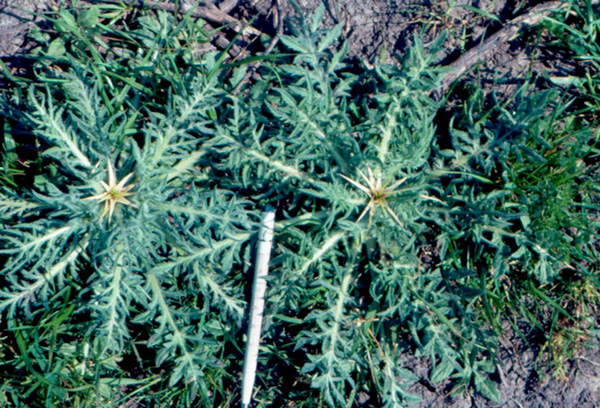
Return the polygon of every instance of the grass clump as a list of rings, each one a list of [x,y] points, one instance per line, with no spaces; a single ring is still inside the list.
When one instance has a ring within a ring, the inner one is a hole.
[[[31,80],[13,77],[14,87],[2,95],[4,183],[0,204],[1,329],[4,403],[43,406],[139,403],[145,406],[232,406],[240,387],[245,307],[261,210],[268,203],[278,210],[257,394],[257,405],[404,407],[417,399],[408,388],[418,380],[408,356],[429,362],[431,382],[450,382],[455,392],[472,389],[497,402],[501,397],[497,382],[498,338],[508,323],[526,342],[539,332],[558,363],[562,350],[598,323],[590,320],[597,305],[597,186],[586,160],[596,153],[588,144],[592,133],[578,117],[569,114],[556,92],[533,93],[524,86],[514,98],[489,105],[478,90],[455,113],[447,134],[434,123],[443,105],[430,96],[439,87],[445,69],[432,66],[436,43],[427,54],[418,39],[397,66],[352,67],[345,59],[346,45],[340,45],[340,28],[320,30],[323,7],[310,18],[298,17],[293,33],[281,36],[281,53],[262,63],[257,80],[242,83],[248,68],[242,64],[223,65],[225,53],[193,53],[194,48],[208,39],[200,21],[146,10],[104,6],[84,10],[62,10],[48,19],[54,30],[36,33],[41,45],[33,59]]]

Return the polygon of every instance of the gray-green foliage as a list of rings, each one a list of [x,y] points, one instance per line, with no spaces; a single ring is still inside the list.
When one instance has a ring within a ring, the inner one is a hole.
[[[88,320],[82,334],[91,345],[97,365],[110,356],[119,356],[131,348],[132,327],[146,327],[148,346],[156,348],[156,364],[170,367],[170,384],[187,383],[193,395],[200,388],[202,398],[208,398],[207,372],[214,371],[217,379],[224,368],[216,357],[223,351],[225,333],[239,326],[245,304],[239,285],[244,269],[239,267],[244,256],[244,248],[255,223],[246,200],[219,188],[196,163],[204,153],[206,137],[218,131],[211,114],[226,101],[216,78],[207,76],[214,66],[214,60],[207,59],[201,71],[183,92],[172,96],[162,112],[151,112],[138,140],[131,138],[121,142],[123,124],[128,118],[128,111],[109,116],[89,79],[75,73],[61,74],[62,101],[58,101],[50,92],[31,90],[28,97],[28,112],[21,118],[40,140],[39,152],[45,168],[34,188],[20,193],[5,191],[1,193],[3,274],[4,278],[0,304],[5,320],[14,321],[35,316],[44,305],[50,305],[54,296],[69,286],[77,286],[77,318]],[[97,193],[100,180],[107,183],[109,162],[116,170],[118,181],[132,171],[135,185],[131,199],[136,208],[118,204],[112,220],[99,220],[103,204],[82,199]]]
[[[281,36],[282,52],[275,64],[264,61],[260,77],[236,94],[231,92],[245,76],[245,66],[222,68],[220,54],[209,53],[196,60],[184,48],[201,38],[194,21],[177,22],[166,14],[142,16],[139,29],[123,29],[126,46],[112,57],[89,51],[82,27],[66,29],[62,21],[64,56],[53,56],[66,72],[49,69],[47,53],[41,58],[45,81],[3,96],[3,115],[35,136],[36,157],[32,162],[30,183],[0,192],[0,243],[2,335],[14,338],[19,350],[4,360],[27,375],[21,403],[43,398],[47,405],[108,401],[211,406],[231,405],[240,383],[244,311],[253,260],[253,244],[261,210],[268,203],[278,210],[267,302],[267,316],[258,375],[258,401],[356,407],[361,395],[377,406],[404,407],[417,398],[407,390],[418,379],[406,357],[411,354],[431,364],[430,379],[434,382],[452,380],[456,391],[473,388],[495,401],[500,395],[490,375],[495,373],[498,322],[494,311],[511,314],[518,299],[503,299],[506,279],[519,259],[535,284],[559,279],[560,267],[571,259],[568,239],[557,254],[550,248],[559,216],[549,220],[539,204],[558,208],[537,178],[522,180],[536,166],[561,167],[546,158],[562,145],[552,125],[556,117],[545,115],[553,94],[514,101],[518,114],[503,106],[485,111],[477,93],[450,127],[451,150],[438,147],[434,119],[441,105],[430,95],[438,88],[444,69],[434,68],[418,39],[398,66],[356,67],[345,61],[345,45],[339,45],[340,26],[328,31],[319,29],[324,10],[320,7],[310,21],[299,18],[291,35]],[[131,207],[117,202],[114,217],[100,219],[104,203],[83,198],[101,193],[112,165],[118,182],[132,172]],[[17,398],[18,379],[8,375],[3,391]],[[574,195],[572,178],[558,178],[553,185]],[[294,380],[278,390],[281,366]],[[426,266],[424,252],[437,251],[438,260]],[[586,152],[573,150],[574,169]],[[575,242],[590,244],[589,229]],[[89,14],[84,20],[104,21],[101,15]],[[546,291],[534,292],[548,306]]]
[[[526,95],[525,87],[508,103],[495,105],[482,113],[481,94],[475,94],[467,104],[467,110],[460,123],[450,123],[451,148],[439,153],[458,174],[463,171],[471,174],[473,178],[484,177],[483,183],[469,182],[457,176],[450,181],[447,190],[452,207],[462,207],[461,218],[468,214],[460,240],[476,242],[478,246],[493,248],[496,254],[492,275],[496,278],[511,271],[507,259],[529,266],[529,272],[542,284],[553,281],[561,269],[570,263],[574,255],[573,250],[590,244],[592,230],[586,226],[588,210],[581,206],[581,200],[588,200],[590,181],[583,160],[593,149],[586,144],[592,137],[589,129],[580,127],[576,120],[564,114],[569,103],[557,104],[558,94],[552,91],[541,92],[535,95]],[[565,235],[561,228],[577,228],[574,236]],[[563,122],[557,123],[556,117],[564,118]]]
[[[398,293],[392,293],[372,305],[358,306],[360,296],[359,279],[373,273],[375,287],[401,267],[415,268],[414,237],[422,228],[417,221],[424,201],[422,177],[434,131],[432,120],[438,105],[425,93],[435,88],[438,75],[427,67],[426,57],[415,51],[406,60],[407,69],[379,67],[361,77],[351,72],[344,61],[344,47],[332,54],[327,50],[337,40],[339,29],[321,33],[302,26],[305,31],[282,37],[283,44],[299,54],[292,62],[274,67],[277,75],[254,85],[247,96],[233,96],[222,89],[214,57],[206,56],[187,84],[174,84],[163,107],[147,109],[142,129],[133,137],[122,137],[136,112],[124,109],[112,113],[103,103],[101,84],[91,85],[92,75],[75,63],[69,73],[59,74],[60,85],[29,89],[24,116],[18,117],[39,139],[38,153],[43,167],[32,189],[2,193],[4,276],[1,305],[5,318],[17,325],[21,319],[35,319],[42,306],[67,287],[75,287],[72,300],[77,306],[70,318],[86,320],[82,332],[102,372],[112,372],[103,362],[108,358],[132,353],[131,340],[155,350],[155,363],[170,370],[169,385],[185,384],[192,398],[211,401],[211,382],[219,381],[232,366],[224,351],[228,338],[238,332],[244,308],[243,280],[252,259],[247,247],[262,203],[277,204],[282,225],[278,239],[276,272],[270,296],[282,315],[296,315],[312,308],[293,347],[300,350],[314,349],[301,372],[308,375],[330,405],[350,403],[348,391],[363,380],[369,362],[360,357],[362,346],[348,340],[361,332],[359,321],[363,314],[398,309]],[[372,215],[356,222],[369,199],[339,175],[357,179],[357,171],[372,171],[388,185],[405,176],[408,181],[384,205],[400,220],[400,226],[382,206],[374,206]],[[108,182],[108,165],[115,168],[117,181],[133,172],[132,207],[117,203],[114,217],[99,219],[104,204],[83,199],[103,191],[99,181]],[[397,351],[382,338],[389,353],[372,357],[379,362],[369,368],[386,375],[380,391],[390,401],[403,401],[403,390],[395,385]],[[353,87],[371,88],[369,95],[355,95]],[[408,265],[394,265],[399,257],[407,258]],[[279,291],[291,282],[291,291]]]

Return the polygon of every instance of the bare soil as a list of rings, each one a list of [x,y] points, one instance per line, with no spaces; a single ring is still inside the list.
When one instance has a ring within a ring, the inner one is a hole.
[[[524,345],[522,341],[515,336],[511,330],[507,330],[501,340],[501,347],[499,353],[498,378],[503,399],[498,403],[494,403],[476,394],[464,394],[452,397],[451,383],[432,384],[427,380],[429,367],[425,361],[416,362],[412,367],[422,379],[409,390],[422,397],[422,402],[415,405],[415,408],[465,408],[470,407],[479,408],[600,408],[600,367],[598,355],[599,344],[598,339],[589,342],[587,347],[582,346],[577,352],[575,357],[565,361],[562,374],[548,372],[544,367],[544,361],[547,356],[540,353],[539,344],[531,343],[531,348]]]
[[[33,13],[40,13],[55,5],[55,0],[0,0],[0,58],[5,59],[9,59],[17,57],[25,51],[27,45],[26,34],[38,19]]]
[[[394,54],[402,54],[416,33],[424,35],[424,42],[431,41],[445,29],[449,34],[443,51],[438,57],[439,65],[451,65],[470,49],[481,46],[491,35],[503,29],[507,23],[545,2],[522,0],[296,0],[301,9],[308,11],[313,10],[323,1],[326,7],[325,28],[340,23],[344,26],[344,35],[349,44],[350,57],[369,62],[382,55],[389,62],[394,62]],[[421,396],[422,402],[415,407],[442,408],[489,407],[522,408],[589,408],[600,407],[600,338],[593,339],[574,353],[575,357],[564,362],[564,369],[560,378],[543,370],[545,354],[537,347],[528,347],[508,329],[501,340],[499,372],[498,382],[502,391],[502,401],[497,405],[477,395],[464,395],[449,397],[451,383],[433,384],[428,381],[429,362],[407,356],[403,364],[413,369],[422,380],[411,387],[411,392]],[[545,46],[543,34],[530,41],[523,40],[528,34],[526,26],[518,34],[500,42],[475,65],[468,67],[466,77],[476,77],[494,92],[509,93],[525,78],[535,76],[542,78],[566,75],[577,67],[552,53],[552,49]],[[27,50],[26,32],[38,21],[31,12],[37,13],[55,5],[55,0],[0,0],[0,58],[10,67],[18,66],[19,56]],[[215,0],[215,4],[232,16],[241,19],[255,17],[261,31],[275,33],[273,11],[276,6],[278,18],[288,18],[295,12],[288,0],[261,0],[247,1]],[[486,12],[476,12],[475,8]]]

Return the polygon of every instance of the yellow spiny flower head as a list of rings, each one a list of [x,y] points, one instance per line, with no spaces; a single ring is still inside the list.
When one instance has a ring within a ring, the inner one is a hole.
[[[383,208],[394,220],[398,225],[402,226],[402,223],[387,201],[388,197],[401,193],[403,190],[396,189],[406,181],[408,177],[405,177],[388,186],[383,184],[381,170],[376,177],[370,166],[367,166],[368,176],[361,171],[357,170],[359,174],[367,185],[364,185],[344,175],[340,174],[340,176],[363,192],[368,195],[370,200],[360,215],[356,222],[360,222],[365,215],[369,212],[369,228],[371,225],[373,216],[378,206]]]
[[[108,212],[110,222],[117,203],[121,203],[128,206],[137,207],[136,205],[129,201],[126,197],[134,193],[129,191],[136,185],[134,184],[126,185],[133,175],[133,173],[131,173],[126,176],[119,182],[117,182],[114,170],[110,161],[108,161],[108,184],[102,181],[100,182],[104,190],[102,193],[84,198],[82,200],[97,200],[100,202],[104,202],[104,207],[99,220],[101,221]]]

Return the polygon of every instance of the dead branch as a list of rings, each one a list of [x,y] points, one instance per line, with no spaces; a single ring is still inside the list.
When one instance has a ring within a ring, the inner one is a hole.
[[[210,2],[202,6],[196,6],[191,12],[191,17],[201,18],[220,25],[225,25],[244,35],[249,35],[260,36],[263,32],[231,16]],[[174,13],[184,10],[179,10],[172,4],[147,0],[85,0],[90,3],[96,3],[125,4],[129,6],[141,7],[145,7],[156,10],[161,10]]]
[[[272,8],[273,16],[274,20],[274,24],[277,28],[277,33],[272,39],[265,50],[262,55],[265,56],[269,55],[277,44],[279,40],[279,35],[283,34],[284,24],[284,19],[282,14],[282,10],[280,0],[274,0],[274,5]],[[235,95],[239,93],[244,83],[245,83],[255,74],[257,70],[260,65],[260,61],[257,61],[250,64],[247,72],[242,80],[235,88],[232,92]]]
[[[227,13],[231,12],[237,5],[238,4],[238,0],[222,0],[218,5],[218,7],[222,12]]]
[[[553,13],[566,7],[567,3],[560,1],[551,1],[534,6],[530,11],[506,23],[500,30],[484,40],[482,44],[474,47],[470,49],[448,66],[456,69],[448,74],[447,73],[443,81],[443,88],[444,92],[448,90],[451,84],[480,61],[487,59],[500,45],[509,41],[523,28],[527,26],[532,26],[538,23],[543,19]]]

